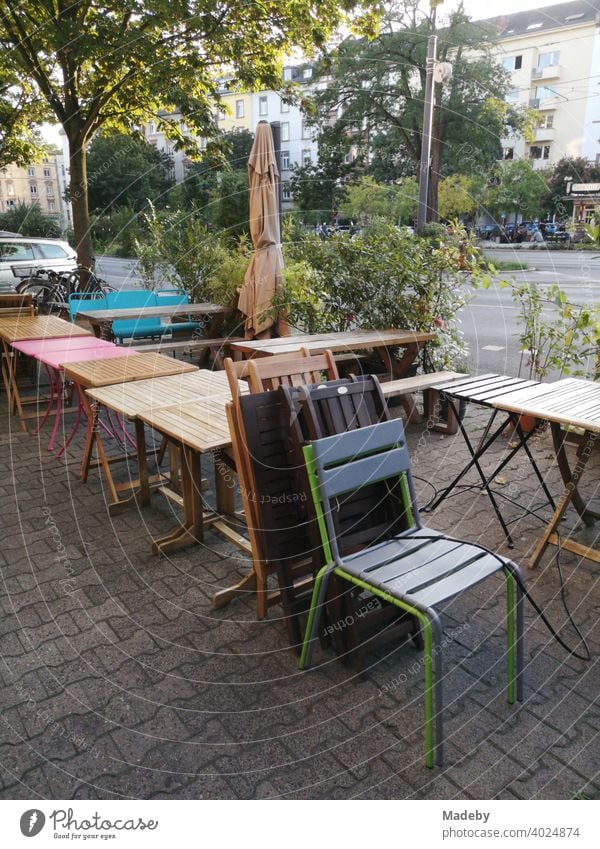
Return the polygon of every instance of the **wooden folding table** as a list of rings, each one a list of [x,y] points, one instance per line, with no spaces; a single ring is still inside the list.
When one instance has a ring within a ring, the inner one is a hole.
[[[81,466],[80,476],[83,481],[87,480],[89,469],[96,466],[101,468],[108,487],[111,499],[109,509],[113,510],[119,507],[121,503],[118,493],[125,492],[129,493],[139,485],[138,480],[118,485],[113,480],[110,468],[111,462],[107,456],[98,426],[98,406],[96,402],[92,403],[85,390],[117,384],[129,384],[133,382],[198,371],[194,365],[176,360],[170,357],[154,353],[138,354],[134,356],[118,358],[113,360],[98,360],[67,364],[64,369],[65,379],[73,381],[77,386],[87,418],[87,426],[85,446]],[[92,453],[95,445],[98,457],[96,462],[92,464]],[[120,460],[132,459],[129,455],[115,459]]]
[[[495,407],[514,414],[530,415],[550,422],[557,461],[565,487],[564,491],[544,532],[537,543],[529,563],[530,568],[536,567],[549,544],[557,545],[573,553],[600,563],[600,551],[562,536],[558,531],[560,521],[572,501],[585,525],[591,526],[600,518],[600,514],[592,510],[584,501],[579,491],[579,484],[595,445],[600,436],[600,383],[587,380],[570,378],[547,384],[538,384],[512,393],[497,400]],[[565,450],[565,436],[561,427],[575,427],[584,430],[584,437],[574,469],[569,462]]]
[[[234,508],[234,480],[232,474],[227,475],[227,469],[231,467],[231,460],[223,451],[232,444],[225,407],[231,400],[230,395],[218,397],[205,397],[188,404],[139,413],[138,420],[151,427],[181,448],[181,498],[174,498],[184,510],[184,521],[173,532],[155,541],[153,547],[156,553],[167,553],[195,543],[203,538],[204,527],[211,526],[247,553],[251,553],[251,547],[248,541],[229,526],[225,520],[241,521]],[[215,457],[215,488],[217,512],[212,513],[204,508],[201,492],[201,456],[210,453]],[[143,451],[140,455],[140,477],[142,500],[148,497],[148,476]],[[164,494],[171,498],[173,494],[165,489]]]

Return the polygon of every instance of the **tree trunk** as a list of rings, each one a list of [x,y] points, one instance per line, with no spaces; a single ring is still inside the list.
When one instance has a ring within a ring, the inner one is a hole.
[[[73,225],[78,263],[93,270],[95,262],[91,232],[88,205],[88,191],[85,141],[81,139],[81,134],[77,133],[69,137],[70,179],[70,194],[73,216]],[[88,281],[82,281],[85,285]]]

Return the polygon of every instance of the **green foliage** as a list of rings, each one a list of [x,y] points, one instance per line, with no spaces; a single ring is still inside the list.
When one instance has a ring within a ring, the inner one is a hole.
[[[170,159],[144,140],[129,134],[112,131],[97,135],[91,143],[87,156],[89,207],[91,211],[108,212],[123,207],[138,211],[142,210],[150,199],[157,207],[164,204],[167,191],[172,182],[168,176],[168,170]]]
[[[247,163],[253,140],[253,134],[246,130],[222,133],[215,137],[204,153],[201,160],[192,164],[187,171],[184,183],[172,190],[169,196],[169,201],[172,206],[198,210],[203,210],[214,198],[218,190],[221,177],[224,172],[243,173],[247,183]],[[206,221],[212,220],[210,210],[205,213]]]
[[[311,233],[285,246],[285,288],[275,309],[284,308],[288,311],[290,324],[308,332],[341,331],[361,327],[384,329],[392,327],[436,332],[436,342],[428,347],[424,356],[426,370],[458,364],[464,357],[466,349],[459,324],[458,313],[469,297],[471,282],[482,281],[485,268],[476,249],[464,231],[458,230],[452,235],[444,231],[437,244],[422,237],[407,237],[393,224],[380,220],[359,236],[353,239],[338,234],[324,241]]]
[[[136,2],[129,0],[83,0],[59,4],[55,0],[5,0],[0,18],[0,70],[17,99],[41,101],[38,120],[51,112],[64,127],[69,147],[74,230],[80,262],[90,263],[93,249],[90,235],[85,148],[102,127],[130,131],[152,119],[171,137],[179,148],[197,154],[194,136],[213,136],[220,74],[227,68],[231,89],[272,89],[279,85],[282,57],[296,48],[308,53],[325,46],[334,28],[354,9],[358,12],[353,22],[358,28],[363,10],[365,31],[374,32],[378,3],[372,0],[263,0],[259,3],[210,0]],[[168,115],[174,104],[179,108],[190,133],[186,134],[179,122]],[[6,138],[18,140],[24,123],[18,122]]]
[[[207,220],[221,230],[230,237],[236,238],[249,233],[249,189],[247,172],[244,170],[222,171],[218,183],[210,193],[207,205],[204,210]]]
[[[138,215],[132,208],[124,207],[107,214],[92,216],[91,224],[94,241],[99,251],[110,254],[123,257],[135,257],[136,240],[142,237]]]
[[[144,240],[135,240],[135,250],[139,260],[138,267],[145,286],[149,288],[166,287],[182,288],[189,294],[191,302],[214,302],[233,307],[237,306],[237,290],[242,284],[251,253],[251,246],[247,239],[241,238],[232,249],[230,240],[210,229],[195,215],[181,212],[156,212],[151,205],[149,211],[141,216],[145,230]],[[234,325],[241,320],[239,316],[233,316]]]
[[[414,178],[408,177],[394,184],[386,185],[379,184],[371,176],[362,176],[357,182],[347,185],[347,197],[340,207],[340,212],[345,218],[366,223],[370,218],[380,217],[399,224],[407,224],[412,222],[416,215],[418,199],[418,184]]]
[[[314,121],[322,133],[337,134],[340,143],[357,149],[372,175],[382,183],[414,174],[420,158],[427,41],[434,25],[430,9],[418,2],[389,2],[379,37],[371,40],[347,39],[323,61],[320,74],[326,84],[314,97]],[[480,22],[471,23],[460,6],[438,25],[439,60],[453,63],[453,75],[449,84],[435,86],[437,108],[434,113],[430,206],[437,210],[437,178],[454,171],[473,175],[492,166],[500,156],[500,140],[522,125],[524,117],[503,102],[503,96],[509,85],[509,74],[491,57],[496,32]],[[338,118],[331,127],[331,116],[337,112]]]
[[[477,177],[455,174],[442,179],[439,184],[438,204],[438,211],[441,218],[446,219],[465,217],[472,217],[478,208],[481,189],[481,182]]]
[[[298,166],[293,169],[289,184],[291,193],[297,208],[303,213],[303,220],[307,223],[333,222],[340,206],[345,200],[347,196],[346,180],[353,166],[345,161],[346,141],[331,136],[327,129],[320,134],[318,154],[318,161],[316,165]]]
[[[536,217],[549,198],[549,191],[543,176],[535,171],[531,163],[526,160],[514,160],[503,163],[499,170],[499,185],[491,186],[488,191],[486,199],[486,204],[489,210],[499,219],[504,215],[519,214],[525,219]]]
[[[40,103],[34,86],[29,82],[25,83],[21,82],[9,55],[5,55],[4,60],[0,59],[0,167],[13,163],[24,167],[39,158],[44,146],[39,131],[42,122],[49,117],[48,110]]]
[[[532,282],[519,285],[512,284],[512,295],[520,310],[518,320],[521,327],[520,342],[523,349],[529,352],[527,364],[531,378],[543,379],[552,373],[561,376],[572,374],[591,376],[597,367],[597,359],[600,348],[600,306],[593,307],[577,305],[570,302],[565,292],[555,284],[542,289]]]
[[[59,238],[61,234],[61,228],[56,222],[43,213],[38,203],[27,204],[20,202],[6,212],[0,215],[0,229],[21,234],[25,236],[34,236],[50,238]]]

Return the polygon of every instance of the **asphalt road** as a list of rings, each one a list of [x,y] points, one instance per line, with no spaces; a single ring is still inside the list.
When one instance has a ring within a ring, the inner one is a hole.
[[[499,288],[496,280],[490,289],[477,291],[469,305],[461,313],[462,329],[469,344],[468,368],[472,373],[492,371],[518,374],[521,360],[517,318],[519,311],[512,298],[510,288]],[[501,272],[498,279],[511,279],[517,282],[534,282],[541,286],[557,283],[574,303],[589,304],[600,303],[600,252],[517,250],[508,248],[486,250],[485,254],[491,260],[516,260],[528,264],[528,270],[516,272]],[[108,257],[98,257],[97,273],[116,288],[130,288],[142,285],[134,261]]]

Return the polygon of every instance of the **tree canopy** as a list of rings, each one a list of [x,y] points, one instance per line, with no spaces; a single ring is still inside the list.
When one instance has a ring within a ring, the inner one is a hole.
[[[172,183],[168,175],[168,170],[171,163],[169,158],[143,139],[130,135],[113,131],[99,133],[92,142],[88,151],[87,158],[89,205],[90,211],[101,212],[109,212],[122,207],[128,207],[138,212],[146,207],[149,199],[158,207],[166,202],[166,193]]]
[[[489,210],[498,220],[512,213],[520,214],[525,219],[538,217],[543,207],[548,202],[549,191],[542,173],[535,171],[529,160],[513,160],[502,164],[499,174],[499,183],[488,190],[486,200]]]
[[[373,40],[348,38],[321,64],[318,76],[326,86],[315,95],[313,121],[320,127],[332,127],[348,147],[363,153],[373,176],[380,180],[388,180],[416,173],[420,157],[427,43],[428,38],[435,30],[434,12],[420,0],[390,3],[380,34]],[[509,85],[508,73],[491,58],[495,32],[480,23],[472,23],[460,7],[446,18],[438,30],[438,60],[453,63],[453,74],[449,83],[435,86],[436,107],[434,115],[429,206],[437,210],[437,183],[442,176],[455,172],[468,174],[491,166],[500,157],[500,139],[510,134],[526,118],[504,103],[503,96]]]
[[[86,147],[96,132],[105,126],[126,130],[141,126],[152,116],[183,149],[191,145],[180,124],[168,118],[160,107],[178,106],[191,132],[209,136],[214,130],[214,101],[218,100],[219,80],[227,73],[231,86],[275,88],[280,82],[281,56],[296,46],[308,53],[323,46],[345,12],[358,8],[356,22],[373,30],[378,3],[370,0],[263,0],[259,3],[218,0],[190,0],[181,3],[168,0],[82,0],[65,4],[54,0],[0,0],[0,67],[11,70],[19,91],[37,95],[63,126],[69,145],[73,220],[79,260],[89,265],[93,260],[88,211]]]

